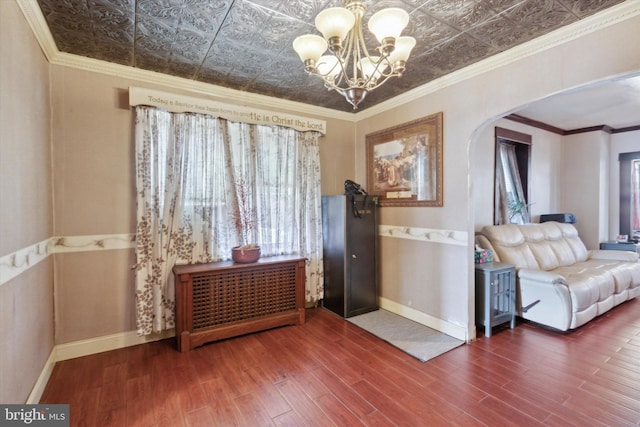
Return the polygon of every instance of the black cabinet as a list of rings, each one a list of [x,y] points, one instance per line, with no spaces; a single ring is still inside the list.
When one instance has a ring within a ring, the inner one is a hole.
[[[324,270],[324,293],[323,306],[345,318],[376,310],[378,293],[377,278],[377,197],[367,196],[335,195],[337,196],[322,196],[323,248]]]

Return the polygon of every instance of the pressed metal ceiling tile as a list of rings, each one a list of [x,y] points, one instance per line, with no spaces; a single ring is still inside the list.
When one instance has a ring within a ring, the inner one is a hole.
[[[433,61],[430,66],[440,71],[443,75],[451,71],[455,71],[481,59],[488,56],[492,52],[492,48],[488,45],[464,33],[456,37],[449,40],[436,48],[435,52],[431,54]]]
[[[252,47],[251,43],[231,42],[221,46],[215,45],[204,65],[205,68],[210,68],[227,75],[231,78],[236,78],[240,77],[245,80],[245,84],[253,80],[260,72],[261,68],[269,65],[271,61],[269,54],[261,49],[256,49]],[[239,56],[243,57],[243,61],[237,61],[233,59]]]
[[[273,13],[271,17],[266,21],[262,31],[253,39],[256,47],[271,51],[277,54],[283,49],[290,50],[290,34],[299,32],[301,22],[293,18]]]
[[[497,13],[500,13],[518,4],[525,3],[532,0],[484,0],[483,3],[486,3],[490,7]]]
[[[179,27],[176,31],[173,40],[172,47],[170,52],[172,57],[179,57],[189,61],[196,65],[202,63],[212,43],[212,37],[205,33],[196,32],[184,27]]]
[[[429,14],[420,9],[414,12],[411,16],[411,20],[407,28],[406,33],[412,35],[416,40],[416,46],[411,54],[410,61],[414,57],[426,54],[434,49],[439,45],[459,35],[461,32],[445,23],[438,20]]]
[[[621,3],[623,0],[614,1],[602,0],[558,0],[562,4],[573,13],[580,18],[588,16],[594,13],[607,8],[617,3]]]
[[[436,18],[459,30],[463,31],[483,23],[492,18],[495,14],[488,4],[474,0],[431,0],[421,9]]]
[[[171,22],[144,16],[140,16],[137,21],[136,30],[136,50],[137,54],[136,61],[136,66],[140,57],[150,55],[164,58],[168,57],[170,51],[173,44],[176,30],[171,24]]]
[[[528,1],[520,4],[510,9],[506,12],[506,16],[513,21],[528,28],[531,33],[537,36],[571,23],[577,21],[577,17],[566,9],[563,5],[554,0],[538,0],[534,1]]]
[[[269,10],[249,2],[241,1],[234,5],[225,19],[216,38],[216,44],[226,43],[230,40],[240,42],[250,42],[259,37],[273,13]],[[239,61],[243,61],[242,57],[234,58]]]
[[[233,1],[229,0],[209,1],[211,0],[137,0],[136,13],[173,22],[175,26],[182,26],[203,32],[210,32],[216,29],[233,3]]]
[[[519,25],[507,19],[504,14],[496,16],[490,20],[480,25],[469,30],[469,34],[489,45],[496,51],[503,51],[534,38],[529,30],[526,26]]]
[[[313,24],[316,15],[327,7],[342,6],[341,0],[37,0],[57,46],[60,51],[228,87],[350,112],[352,107],[333,91],[328,91],[320,79],[308,76],[292,46],[293,38],[306,33],[318,34]],[[367,96],[360,109],[366,108],[485,58],[622,2],[622,0],[381,0],[367,2],[364,32],[370,51],[374,52],[373,39],[366,28],[366,23],[372,14],[385,7],[399,7],[410,13],[410,22],[403,34],[414,36],[417,41],[403,78],[391,80]]]

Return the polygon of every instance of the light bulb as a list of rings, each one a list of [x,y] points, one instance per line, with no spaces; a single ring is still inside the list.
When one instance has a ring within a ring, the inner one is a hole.
[[[323,55],[317,62],[317,69],[319,74],[323,76],[327,76],[334,79],[340,73],[342,69],[336,56],[330,55]]]
[[[370,19],[368,23],[368,28],[375,36],[380,43],[383,43],[383,40],[387,38],[392,38],[397,39],[409,21],[409,14],[401,8],[387,8],[375,13]]]
[[[387,63],[383,62],[379,64],[380,58],[377,56],[372,56],[361,59],[358,65],[362,72],[363,76],[367,79],[372,76],[374,80],[377,80],[387,68]]]
[[[298,54],[301,60],[306,63],[307,61],[311,60],[316,62],[327,49],[327,42],[322,37],[315,35],[308,34],[297,37],[293,42],[293,48]]]
[[[315,25],[317,28],[323,35],[326,40],[330,40],[332,38],[339,38],[340,41],[344,40],[347,35],[354,25],[355,21],[355,15],[350,11],[341,7],[332,7],[324,10],[317,15],[315,19]]]
[[[397,38],[395,45],[395,48],[390,54],[388,58],[390,63],[394,64],[399,61],[407,61],[412,50],[416,43],[416,40],[412,37],[406,36]]]

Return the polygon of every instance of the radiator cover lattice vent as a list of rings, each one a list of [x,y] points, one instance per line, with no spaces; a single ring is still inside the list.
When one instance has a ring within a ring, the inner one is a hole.
[[[211,341],[219,340],[281,326],[303,324],[305,320],[305,259],[294,256],[279,256],[277,257],[265,257],[254,263],[238,264],[230,261],[204,264],[178,265],[173,268],[176,286],[176,337],[179,351],[187,351]]]
[[[222,273],[193,275],[193,330],[271,314],[296,309],[295,289],[296,285],[296,266],[288,265],[266,270],[239,272],[231,271]]]

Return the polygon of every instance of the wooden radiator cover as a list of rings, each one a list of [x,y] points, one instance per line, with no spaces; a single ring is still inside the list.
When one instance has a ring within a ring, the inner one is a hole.
[[[176,287],[176,332],[178,351],[188,351],[205,343],[280,326],[295,324],[303,324],[305,320],[304,301],[305,275],[305,258],[283,256],[281,257],[265,257],[254,263],[242,264],[229,261],[216,263],[181,265],[173,267]]]

